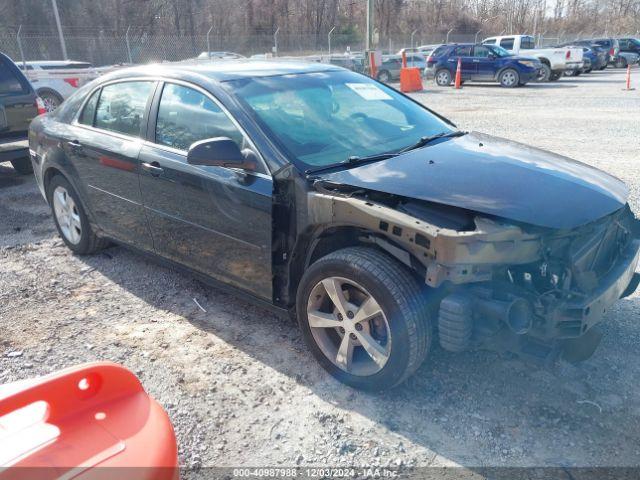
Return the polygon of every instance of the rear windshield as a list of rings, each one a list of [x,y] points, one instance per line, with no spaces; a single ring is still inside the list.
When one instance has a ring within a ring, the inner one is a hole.
[[[520,48],[523,49],[535,49],[535,41],[533,37],[527,37],[529,36],[525,37],[521,37],[521,41]]]

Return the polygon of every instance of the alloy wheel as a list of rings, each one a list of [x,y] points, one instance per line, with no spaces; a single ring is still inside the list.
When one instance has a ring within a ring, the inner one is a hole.
[[[436,83],[441,86],[445,86],[449,85],[451,81],[451,77],[449,73],[446,71],[441,71],[437,73],[436,79]]]
[[[501,84],[507,87],[511,87],[517,83],[517,79],[515,73],[511,71],[503,72]]]
[[[378,302],[367,290],[355,281],[340,277],[328,277],[317,283],[312,290],[308,300],[307,309],[308,323],[315,342],[326,357],[337,367],[350,374],[360,376],[369,376],[375,374],[384,368],[390,356],[391,350],[391,333],[386,316]]]
[[[77,206],[68,191],[63,186],[57,186],[53,193],[53,208],[59,227],[67,241],[76,246],[80,242],[82,235],[82,227],[80,215]]]

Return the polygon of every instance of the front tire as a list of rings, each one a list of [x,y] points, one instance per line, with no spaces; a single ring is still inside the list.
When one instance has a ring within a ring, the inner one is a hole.
[[[506,69],[501,72],[498,79],[501,86],[507,88],[514,88],[518,86],[520,81],[519,79],[519,75],[517,71],[513,69]]]
[[[431,315],[421,286],[404,266],[384,253],[370,248],[354,247],[336,251],[313,263],[302,277],[297,296],[297,317],[304,339],[317,361],[332,375],[342,382],[355,388],[372,391],[378,391],[394,387],[403,382],[420,366],[430,349],[432,337]]]
[[[95,235],[92,229],[84,208],[77,193],[68,181],[60,175],[55,175],[49,183],[47,190],[47,198],[52,211],[57,230],[65,243],[74,253],[81,255],[92,254],[108,246],[108,241]]]
[[[29,174],[33,172],[33,167],[31,161],[29,157],[17,159],[10,161],[13,167],[19,174],[24,175]]]

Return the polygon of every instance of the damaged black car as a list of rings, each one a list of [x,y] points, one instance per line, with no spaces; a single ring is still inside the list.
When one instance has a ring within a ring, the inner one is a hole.
[[[292,62],[229,61],[145,66],[113,72],[80,89],[58,109],[33,121],[29,135],[30,155],[40,190],[51,208],[61,238],[76,254],[91,254],[115,241],[189,271],[204,281],[244,294],[249,299],[296,317],[308,347],[323,367],[340,380],[359,389],[380,390],[400,384],[419,367],[437,341],[445,350],[495,349],[542,361],[588,359],[602,337],[598,326],[614,302],[636,290],[640,277],[635,271],[640,253],[640,227],[628,204],[628,190],[620,180],[585,164],[510,141],[457,129],[454,124],[408,97],[365,76],[335,66]]]

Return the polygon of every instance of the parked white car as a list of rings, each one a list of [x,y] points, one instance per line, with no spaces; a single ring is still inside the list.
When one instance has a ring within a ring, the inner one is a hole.
[[[485,38],[482,42],[484,44],[497,45],[516,55],[524,55],[538,58],[542,64],[541,75],[538,81],[553,81],[557,80],[567,71],[579,70],[584,66],[583,57],[583,52],[581,48],[577,47],[536,48],[535,38],[530,35],[509,35]]]
[[[32,84],[38,95],[43,101],[47,111],[53,111],[69,96],[76,91],[76,89],[98,77],[104,71],[93,67],[92,63],[76,61],[28,61],[26,62],[16,62],[17,66],[21,69]]]

